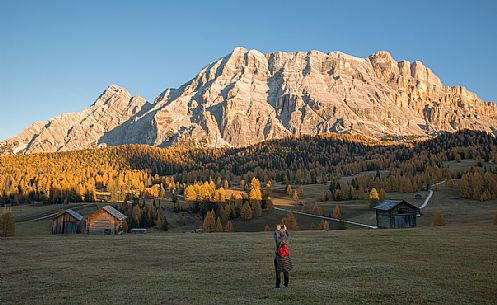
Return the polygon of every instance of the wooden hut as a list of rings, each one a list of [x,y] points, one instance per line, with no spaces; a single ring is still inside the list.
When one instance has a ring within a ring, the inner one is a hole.
[[[416,218],[419,213],[420,215],[420,209],[404,200],[385,200],[377,205],[375,208],[376,210],[376,216],[377,224],[378,228],[403,228],[416,227]]]
[[[81,233],[81,228],[84,217],[78,213],[71,209],[61,210],[50,220],[52,221],[51,232],[53,234],[72,234]]]
[[[86,232],[89,234],[121,234],[125,233],[127,227],[126,216],[111,206],[107,205],[98,210],[86,218]]]

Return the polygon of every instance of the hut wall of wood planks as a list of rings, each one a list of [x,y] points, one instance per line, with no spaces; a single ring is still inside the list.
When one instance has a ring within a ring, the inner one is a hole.
[[[83,225],[84,217],[78,213],[70,209],[65,210],[61,210],[52,218],[51,229],[51,234],[72,234],[81,233],[81,229]]]
[[[420,215],[420,209],[404,200],[386,200],[378,204],[375,208],[377,224],[378,228],[403,228],[416,227],[416,218],[419,213]]]
[[[89,234],[122,234],[126,232],[127,228],[126,216],[111,206],[105,206],[100,209],[86,218],[86,232]]]

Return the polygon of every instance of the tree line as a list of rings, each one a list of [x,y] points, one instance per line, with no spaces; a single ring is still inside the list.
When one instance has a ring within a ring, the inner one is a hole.
[[[233,183],[258,179],[263,186],[275,182],[298,185],[313,183],[328,184],[344,176],[358,176],[348,183],[342,183],[322,196],[337,200],[358,199],[374,187],[380,192],[411,192],[426,189],[435,181],[448,177],[456,179],[461,178],[464,173],[453,173],[443,166],[444,161],[458,161],[466,159],[476,159],[481,164],[497,159],[497,140],[489,133],[468,130],[455,133],[446,133],[426,141],[409,143],[377,142],[357,136],[343,135],[327,135],[312,137],[289,138],[269,141],[242,148],[193,148],[179,147],[161,148],[144,145],[128,145],[79,151],[8,156],[0,156],[0,202],[10,204],[35,201],[58,203],[93,201],[106,194],[116,202],[138,196],[153,198],[162,197],[173,188],[179,194],[191,184],[215,183],[214,200],[222,202],[224,191]],[[491,177],[496,175],[494,167],[486,170],[484,188],[463,195],[483,199],[494,198]],[[206,196],[207,188],[195,190],[195,195]],[[379,172],[380,175],[356,175],[368,171]],[[185,195],[193,194],[190,187]],[[470,183],[474,180],[464,178]]]

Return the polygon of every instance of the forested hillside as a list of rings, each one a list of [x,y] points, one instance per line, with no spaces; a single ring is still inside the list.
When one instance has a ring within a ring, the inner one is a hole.
[[[342,135],[332,135],[313,137],[290,138],[264,142],[248,147],[232,149],[185,149],[176,147],[164,149],[145,145],[129,145],[80,151],[0,157],[0,198],[2,203],[15,204],[30,201],[40,201],[51,203],[86,201],[94,201],[97,192],[110,192],[113,200],[124,200],[126,194],[139,194],[149,197],[163,196],[168,189],[175,188],[181,193],[186,185],[198,181],[213,181],[217,187],[258,178],[265,186],[269,181],[300,185],[312,183],[330,184],[330,193],[325,195],[337,200],[351,199],[364,193],[364,189],[372,187],[386,191],[412,192],[425,189],[435,181],[443,179],[456,179],[464,197],[482,200],[497,198],[497,180],[494,166],[483,166],[497,159],[497,141],[491,134],[473,131],[463,131],[444,134],[430,140],[416,143],[371,142],[364,138]],[[466,172],[454,172],[443,166],[444,161],[459,161],[465,159],[477,159],[479,166]],[[337,178],[355,175],[349,184],[337,184]],[[366,171],[377,171],[376,175],[362,175]]]

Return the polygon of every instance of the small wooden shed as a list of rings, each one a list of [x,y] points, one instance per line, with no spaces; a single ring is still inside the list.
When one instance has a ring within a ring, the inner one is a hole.
[[[108,205],[103,207],[86,218],[86,232],[89,234],[124,234],[127,228],[126,216],[111,206]]]
[[[416,227],[416,218],[419,213],[420,215],[420,209],[404,200],[385,200],[377,205],[375,208],[376,210],[376,216],[377,224],[378,228],[403,228]]]
[[[53,234],[72,234],[81,233],[81,228],[84,217],[75,211],[71,209],[61,210],[50,220],[52,221],[51,232]]]

